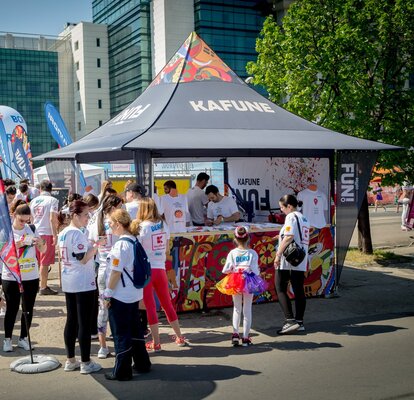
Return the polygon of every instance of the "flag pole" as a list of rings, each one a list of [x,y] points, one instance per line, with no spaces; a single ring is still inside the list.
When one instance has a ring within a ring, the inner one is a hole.
[[[4,161],[2,157],[0,157],[0,162],[5,166],[20,179],[22,179],[22,176],[10,166]],[[1,175],[1,171],[0,170],[0,174],[1,178],[0,179],[3,179]]]

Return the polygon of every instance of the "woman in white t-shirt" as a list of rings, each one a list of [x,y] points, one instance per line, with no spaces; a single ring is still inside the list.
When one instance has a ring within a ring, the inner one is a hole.
[[[103,239],[103,243],[98,247],[98,251],[95,260],[99,265],[98,269],[97,282],[99,293],[99,308],[97,322],[98,335],[100,346],[98,353],[98,358],[105,359],[110,354],[106,341],[106,337],[108,317],[108,310],[103,300],[103,293],[106,287],[106,280],[109,272],[107,258],[110,251],[113,246],[118,239],[118,236],[113,234],[110,225],[110,215],[117,209],[121,208],[122,204],[122,199],[116,195],[107,195],[104,199],[98,213],[95,223],[88,227],[89,239],[96,242]]]
[[[66,323],[64,331],[64,337],[67,359],[64,369],[66,371],[73,371],[79,368],[82,375],[98,371],[103,367],[90,359],[91,341],[91,332],[96,289],[94,257],[97,252],[100,242],[89,241],[85,230],[89,217],[89,207],[83,200],[74,200],[69,207],[69,213],[71,220],[70,225],[58,234],[58,243],[61,257],[62,269],[61,274],[62,290],[65,294],[67,313]],[[75,359],[75,344],[77,338],[79,341],[81,362]]]
[[[158,212],[157,207],[153,199],[147,197],[141,199],[137,219],[133,222],[138,224],[139,228],[138,238],[147,254],[149,260],[151,264],[151,280],[144,289],[144,301],[147,312],[148,320],[153,340],[146,344],[148,350],[155,351],[160,351],[161,349],[157,314],[154,294],[156,294],[171,326],[176,334],[175,343],[181,347],[186,345],[185,339],[182,335],[177,315],[171,300],[165,267],[166,255],[168,248],[170,234],[167,225]]]
[[[304,289],[304,280],[307,267],[310,225],[307,219],[301,213],[297,211],[297,207],[302,206],[302,202],[297,200],[295,196],[291,195],[285,195],[279,201],[280,209],[286,216],[285,222],[279,234],[279,244],[274,263],[276,271],[276,289],[279,303],[285,316],[285,322],[282,328],[277,332],[280,334],[287,334],[298,330],[304,331],[303,319],[306,306],[306,299]],[[292,266],[285,258],[283,253],[288,246],[293,240],[304,249],[306,254],[304,259],[298,266]],[[295,317],[293,314],[291,302],[287,294],[289,281],[290,282],[295,296]]]
[[[124,209],[117,209],[110,214],[110,226],[112,233],[119,238],[108,254],[108,274],[106,288],[103,295],[106,306],[109,310],[109,319],[114,341],[116,356],[115,364],[111,373],[104,374],[107,380],[132,380],[132,361],[134,361],[134,369],[141,373],[150,371],[151,363],[145,345],[143,328],[139,316],[139,302],[143,297],[143,289],[135,288],[131,278],[134,274],[134,244],[137,232],[131,224],[130,214]]]
[[[26,350],[31,350],[27,338],[27,333],[30,328],[32,320],[34,304],[39,287],[39,272],[38,263],[36,255],[36,248],[41,253],[46,252],[46,246],[44,241],[35,230],[34,226],[30,226],[31,218],[31,214],[30,207],[25,203],[17,206],[13,213],[14,218],[12,226],[13,233],[18,255],[18,259],[24,291],[23,293],[27,315],[27,326],[23,313],[21,319],[20,335],[17,346]],[[20,304],[21,294],[19,290],[19,286],[13,274],[8,270],[6,266],[3,266],[2,275],[2,281],[3,289],[7,305],[4,321],[5,338],[3,344],[3,351],[8,352],[13,351],[12,342],[12,333],[16,319]]]

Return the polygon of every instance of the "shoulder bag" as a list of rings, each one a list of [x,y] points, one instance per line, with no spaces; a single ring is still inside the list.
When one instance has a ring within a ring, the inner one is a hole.
[[[288,263],[295,267],[299,265],[304,259],[306,255],[306,253],[304,249],[293,240],[286,248],[283,252],[283,255]],[[299,221],[299,220],[296,214],[293,215],[295,216],[298,226],[300,239],[302,243],[302,238],[301,227]]]

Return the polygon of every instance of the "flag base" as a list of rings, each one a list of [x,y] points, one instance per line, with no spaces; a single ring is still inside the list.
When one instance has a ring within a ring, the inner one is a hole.
[[[26,374],[33,374],[46,372],[54,370],[60,367],[61,363],[53,356],[41,355],[34,355],[32,360],[30,356],[24,357],[14,361],[10,365],[10,370],[16,372]]]

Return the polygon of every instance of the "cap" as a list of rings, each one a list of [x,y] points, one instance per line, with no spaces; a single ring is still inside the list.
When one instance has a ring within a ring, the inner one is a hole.
[[[249,231],[247,227],[245,226],[237,226],[234,231],[235,237],[240,239],[244,239],[249,236]]]
[[[141,196],[145,196],[145,189],[140,185],[136,183],[131,183],[126,187],[125,191],[132,191],[132,192],[140,194]]]

